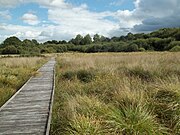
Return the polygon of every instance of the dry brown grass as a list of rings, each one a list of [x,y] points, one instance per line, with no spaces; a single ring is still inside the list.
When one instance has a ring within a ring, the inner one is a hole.
[[[160,53],[154,52],[152,53],[108,53],[88,54],[72,53],[60,54],[57,59],[56,89],[53,115],[52,134],[95,134],[102,135],[106,134],[111,135],[117,134],[136,135],[153,134],[151,135],[162,134],[180,134],[179,128],[180,124],[179,118],[180,110],[179,106],[180,100],[180,53],[172,53],[166,52]],[[82,81],[86,79],[90,79],[87,81]]]
[[[0,106],[2,106],[17,90],[33,75],[37,74],[36,70],[48,59],[44,58],[37,57],[29,58],[31,57],[27,58],[23,57],[24,58],[13,57],[15,58],[0,58],[0,98]]]

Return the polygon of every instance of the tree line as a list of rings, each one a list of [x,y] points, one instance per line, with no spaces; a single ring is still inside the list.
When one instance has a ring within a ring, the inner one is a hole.
[[[146,34],[145,33],[141,33],[135,34],[129,33],[125,36],[114,37],[110,38],[97,34],[96,34],[92,37],[88,34],[83,37],[83,36],[79,34],[74,38],[68,41],[63,40],[59,41],[55,40],[47,41],[43,43],[39,43],[38,41],[34,39],[32,40],[26,39],[22,41],[16,37],[10,37],[4,40],[0,46],[0,54],[12,54],[33,55],[37,55],[45,53],[59,53],[72,51],[79,52],[91,53],[98,52],[127,52],[148,51],[180,51],[180,28],[165,28]]]

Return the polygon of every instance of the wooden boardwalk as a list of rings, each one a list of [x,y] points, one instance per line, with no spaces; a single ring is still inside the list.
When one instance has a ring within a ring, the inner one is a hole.
[[[54,75],[55,59],[51,59],[50,61],[43,66],[38,70],[39,74],[35,77],[32,77],[14,96],[5,104],[0,108],[0,135],[48,135],[49,133],[51,117],[52,106],[54,91]]]

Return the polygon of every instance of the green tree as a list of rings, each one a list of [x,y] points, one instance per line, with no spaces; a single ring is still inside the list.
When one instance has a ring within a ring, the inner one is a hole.
[[[44,53],[56,53],[56,50],[52,47],[46,47],[40,50],[42,51],[39,52]]]
[[[101,36],[100,41],[103,42],[110,42],[112,40],[110,38],[103,36]]]
[[[83,39],[81,42],[81,45],[85,45],[90,44],[92,43],[92,39],[90,35],[88,33]]]
[[[10,46],[6,46],[3,50],[2,48],[2,54],[19,54],[19,53],[18,49],[14,46],[12,45],[8,45]]]
[[[27,39],[26,39],[22,41],[22,45],[27,46],[31,46],[35,45],[31,40]]]
[[[169,51],[174,52],[180,52],[180,46],[175,46]]]
[[[75,45],[80,45],[82,40],[83,40],[83,37],[79,34],[78,34],[75,39],[72,40],[72,43]]]
[[[36,45],[39,45],[38,41],[36,39],[32,39],[32,43]]]
[[[180,41],[180,30],[178,30],[178,31],[175,35],[175,39],[179,41]]]
[[[129,46],[128,44],[126,51],[129,52],[135,52],[139,50],[138,45],[134,44],[130,44]]]
[[[95,44],[96,43],[97,43],[101,41],[101,36],[97,34],[95,34],[93,38]]]
[[[111,40],[113,42],[119,42],[120,40],[120,38],[118,37],[112,37]]]
[[[173,41],[167,46],[166,50],[169,50],[176,46],[180,46],[180,41]]]
[[[126,37],[127,37],[128,40],[134,40],[135,39],[134,35],[130,32],[129,32]]]
[[[63,40],[58,42],[60,43],[58,44],[67,44],[67,41]]]
[[[4,46],[13,45],[14,46],[18,46],[22,44],[21,40],[14,36],[12,37],[10,37],[4,40],[3,45]]]

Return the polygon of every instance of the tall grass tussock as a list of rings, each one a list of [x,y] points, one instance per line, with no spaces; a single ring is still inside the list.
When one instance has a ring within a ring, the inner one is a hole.
[[[51,130],[51,135],[131,135],[176,135],[180,134],[180,109],[179,105],[180,101],[180,53],[160,53],[155,52],[151,53],[110,53],[88,54],[71,53],[61,54],[57,57],[56,74],[56,89],[53,110],[53,114]]]

